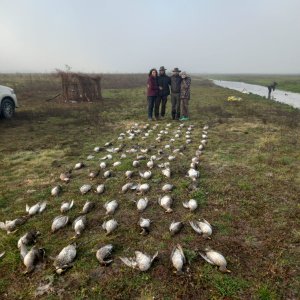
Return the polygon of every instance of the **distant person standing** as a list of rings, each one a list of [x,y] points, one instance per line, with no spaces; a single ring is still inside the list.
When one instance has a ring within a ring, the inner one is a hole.
[[[277,85],[277,82],[273,82],[273,84],[272,84],[268,86],[267,85],[268,91],[268,99],[272,98],[271,97],[271,93],[273,90],[274,92]]]
[[[155,118],[159,120],[159,117],[163,118],[165,115],[167,99],[168,95],[170,95],[170,90],[169,85],[171,84],[170,77],[166,75],[164,66],[161,66],[159,70],[158,83],[159,88],[158,95],[155,105]],[[161,112],[159,116],[160,104],[161,106]]]
[[[186,72],[183,72],[180,74],[182,79],[181,82],[180,94],[181,106],[181,112],[182,118],[181,116],[180,121],[184,121],[189,120],[189,106],[190,94],[191,78],[187,76]]]
[[[179,75],[181,71],[176,67],[172,72],[173,72],[173,75],[171,77],[171,93],[172,115],[172,119],[174,120],[176,119],[177,121],[180,117],[180,96],[181,78]]]
[[[156,101],[156,99],[158,95],[158,89],[159,91],[157,80],[157,71],[154,67],[153,69],[151,69],[148,75],[147,87],[147,91],[148,111],[148,120],[152,120],[153,112]]]

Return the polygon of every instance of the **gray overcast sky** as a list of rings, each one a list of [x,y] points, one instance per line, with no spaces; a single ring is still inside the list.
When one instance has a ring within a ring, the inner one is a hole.
[[[254,73],[300,73],[300,0],[191,0],[187,1],[169,0],[35,0],[0,0],[0,72],[50,72],[58,68],[64,69],[65,64],[71,65],[72,70],[87,72],[146,72],[152,67],[163,65],[168,69],[177,66],[189,72]]]

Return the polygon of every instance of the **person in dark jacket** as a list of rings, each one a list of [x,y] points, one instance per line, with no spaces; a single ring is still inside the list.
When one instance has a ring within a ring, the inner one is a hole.
[[[189,107],[188,109],[190,97],[190,92],[191,78],[188,76],[187,76],[186,72],[183,72],[180,74],[182,79],[181,84],[180,94],[181,104],[181,112],[182,118],[181,116],[180,121],[184,121],[189,120]]]
[[[155,104],[159,89],[157,81],[157,71],[154,67],[153,69],[151,69],[148,75],[147,87],[147,91],[148,111],[148,120],[152,120],[153,112]]]
[[[158,95],[155,105],[155,117],[158,121],[159,117],[162,117],[162,119],[165,115],[166,108],[167,98],[170,93],[170,90],[169,85],[171,84],[170,77],[166,75],[164,66],[163,66],[159,68],[158,84],[159,88]],[[160,104],[161,106],[161,112],[159,116],[159,114]]]
[[[176,67],[172,72],[173,72],[173,75],[171,77],[171,96],[172,112],[171,112],[173,121],[174,119],[178,120],[180,117],[180,94],[181,82],[182,78],[178,75],[181,71]]]

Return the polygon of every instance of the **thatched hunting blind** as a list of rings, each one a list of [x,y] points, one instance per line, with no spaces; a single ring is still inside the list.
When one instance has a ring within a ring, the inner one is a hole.
[[[97,75],[92,75],[80,73],[67,72],[59,70],[56,70],[61,78],[62,88],[62,96],[65,101],[86,101],[90,102],[96,100],[102,100],[101,87],[101,76]]]

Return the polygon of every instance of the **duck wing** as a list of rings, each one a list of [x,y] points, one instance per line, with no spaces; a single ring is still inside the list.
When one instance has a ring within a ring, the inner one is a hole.
[[[203,232],[202,231],[197,224],[194,223],[196,222],[191,221],[189,222],[194,231],[198,233],[198,234],[202,234]]]
[[[186,259],[182,248],[180,244],[177,244],[176,248],[175,249],[177,248],[179,251],[183,259],[183,262],[186,263]]]
[[[158,255],[158,251],[152,256],[151,261],[151,263],[155,260]]]
[[[39,207],[39,211],[38,209],[39,213],[40,213],[44,211],[46,207],[47,203],[46,201],[45,201],[41,203]]]
[[[189,202],[187,201],[183,202],[182,203],[185,208],[189,208]]]
[[[214,265],[214,264],[207,256],[207,255],[201,252],[199,252],[200,256],[206,261],[211,264]]]
[[[120,259],[123,263],[129,267],[134,268],[136,266],[136,262],[131,258],[124,257],[120,257]]]

